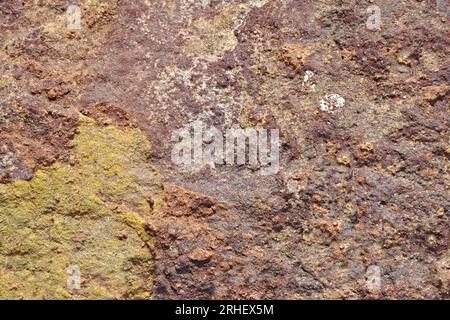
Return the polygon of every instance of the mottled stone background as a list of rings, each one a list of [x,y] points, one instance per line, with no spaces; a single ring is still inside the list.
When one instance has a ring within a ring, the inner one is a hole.
[[[0,298],[53,299],[63,298],[172,299],[185,298],[318,299],[450,299],[449,90],[449,2],[444,0],[369,1],[341,0],[28,0],[0,0]],[[264,177],[250,166],[207,166],[193,172],[171,163],[171,133],[196,119],[220,129],[254,127],[280,130],[280,172]],[[67,6],[76,4],[81,10],[80,30],[68,28]],[[80,289],[67,287],[67,268],[76,265],[81,271]],[[370,30],[367,25],[372,4],[380,7],[381,27]]]

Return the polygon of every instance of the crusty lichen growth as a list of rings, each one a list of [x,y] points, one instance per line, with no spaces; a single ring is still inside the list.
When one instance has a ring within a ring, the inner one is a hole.
[[[244,4],[236,4],[225,6],[218,15],[211,19],[200,19],[193,24],[193,33],[185,42],[183,48],[186,53],[209,61],[216,61],[220,59],[225,52],[233,50],[239,42],[234,32],[242,23],[252,8],[262,6],[268,1],[264,0],[255,0]]]
[[[150,298],[152,290],[151,263],[152,242],[144,230],[144,223],[162,200],[162,186],[160,176],[148,163],[149,144],[144,134],[137,129],[120,130],[112,126],[99,128],[91,119],[81,116],[77,134],[73,141],[73,157],[70,164],[56,164],[38,171],[30,181],[19,181],[9,184],[0,184],[0,298],[17,299],[100,298]],[[78,266],[81,272],[81,290],[67,289],[67,268],[72,265]]]

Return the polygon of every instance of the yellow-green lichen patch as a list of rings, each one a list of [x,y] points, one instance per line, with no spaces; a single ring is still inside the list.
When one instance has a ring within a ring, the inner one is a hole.
[[[0,186],[0,298],[24,299],[91,298],[150,298],[152,289],[151,264],[152,241],[144,232],[144,222],[159,206],[150,207],[148,203],[161,203],[162,187],[160,176],[148,163],[149,144],[144,134],[136,129],[120,130],[112,126],[99,128],[91,119],[81,116],[77,134],[72,142],[73,154],[71,164],[56,164],[38,171],[30,181],[18,181]],[[70,265],[79,268],[81,275],[81,287],[78,291],[67,288],[67,269]]]

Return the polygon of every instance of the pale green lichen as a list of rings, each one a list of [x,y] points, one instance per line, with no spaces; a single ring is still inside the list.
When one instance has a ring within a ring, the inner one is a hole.
[[[144,230],[145,221],[150,218],[153,210],[157,210],[162,200],[162,185],[160,176],[147,162],[149,144],[144,134],[137,129],[119,129],[112,126],[100,128],[90,119],[80,115],[79,131],[72,142],[73,150],[72,165],[58,163],[38,171],[30,181],[18,181],[8,184],[0,184],[0,298],[17,299],[100,298],[150,298],[152,290],[151,263],[152,242]],[[67,270],[68,266],[78,266],[81,272],[81,288],[77,290],[67,289]],[[151,208],[147,202],[151,199],[154,204]]]
[[[211,19],[200,19],[193,24],[193,33],[185,42],[183,46],[184,52],[209,61],[216,61],[220,59],[225,52],[233,50],[239,42],[233,31],[239,28],[250,11],[255,7],[262,7],[268,0],[255,0],[244,4],[235,4],[226,6],[220,11],[218,15]]]

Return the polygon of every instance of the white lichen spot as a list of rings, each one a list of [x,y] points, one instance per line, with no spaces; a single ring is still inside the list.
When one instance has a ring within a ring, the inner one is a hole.
[[[208,7],[210,4],[210,0],[201,0],[201,3],[203,7],[204,8]]]
[[[329,94],[324,97],[320,102],[319,106],[321,110],[330,113],[334,113],[338,110],[343,108],[345,105],[345,99],[339,95],[337,94]]]
[[[303,85],[306,85],[309,80],[311,80],[314,75],[314,72],[310,70],[307,70],[305,73],[303,81]]]
[[[316,84],[314,83],[312,83],[312,78],[314,77],[315,73],[312,71],[311,70],[307,70],[305,73],[303,80],[302,87],[305,88],[311,92],[316,92]]]
[[[256,7],[260,8],[264,6],[264,5],[268,3],[268,0],[253,0],[249,2],[251,3],[250,4]]]
[[[369,266],[366,272],[366,286],[369,292],[373,293],[377,293],[381,291],[381,269],[379,266],[375,265],[370,265],[372,266]]]

